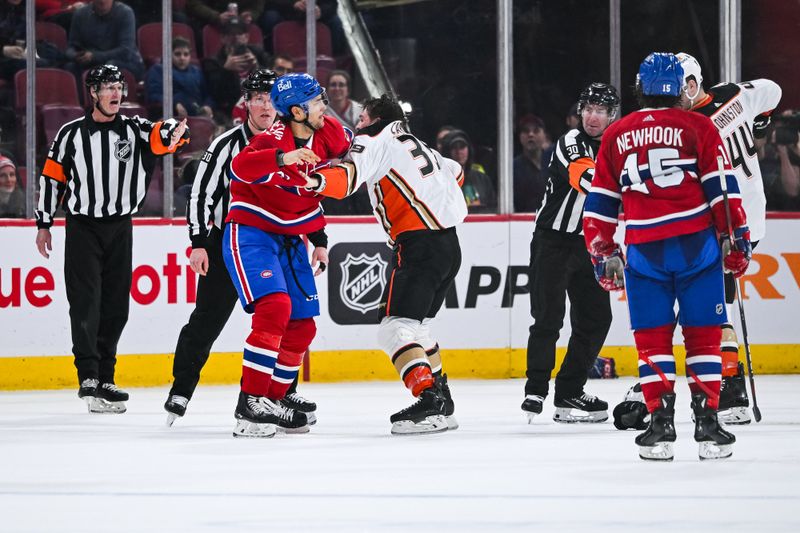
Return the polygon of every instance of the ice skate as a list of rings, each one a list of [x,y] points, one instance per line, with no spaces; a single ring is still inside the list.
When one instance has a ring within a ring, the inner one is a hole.
[[[107,414],[121,414],[127,411],[125,401],[129,400],[129,395],[124,391],[112,383],[104,383],[100,384],[98,379],[87,379],[82,382],[78,394],[87,404],[90,413]]]
[[[448,430],[448,424],[444,412],[444,406],[445,400],[436,387],[432,387],[422,391],[417,401],[410,406],[390,416],[392,424],[391,433],[397,435],[436,433]]]
[[[460,426],[454,416],[454,412],[455,408],[448,382],[447,374],[443,374],[440,376],[435,378],[436,387],[439,388],[444,399],[444,414],[447,422],[448,430],[454,430]]]
[[[553,418],[555,422],[572,423],[599,423],[608,420],[608,404],[594,396],[584,393],[580,396],[571,398],[555,398],[554,404],[556,408]]]
[[[262,405],[269,410],[274,418],[277,431],[281,433],[292,434],[297,434],[308,433],[310,430],[306,414],[300,411],[287,407],[279,400],[273,400],[263,397],[261,400]]]
[[[273,437],[276,432],[275,417],[272,413],[262,402],[263,397],[246,394],[240,391],[237,406],[235,411],[236,425],[233,432],[234,437],[266,438]]]
[[[639,447],[639,457],[645,460],[664,461],[672,461],[674,457],[673,444],[677,438],[674,423],[674,415],[675,393],[664,393],[660,400],[660,407],[652,413],[649,426],[646,431],[635,438],[635,442]]]
[[[738,425],[749,424],[751,421],[751,416],[749,410],[749,401],[746,388],[743,363],[738,363],[738,370],[736,375],[722,378],[719,401],[718,414],[719,421],[727,425]]]
[[[189,399],[183,396],[171,394],[164,406],[164,408],[168,414],[166,422],[167,427],[171,427],[176,419],[184,416],[186,411]]]
[[[532,424],[535,416],[541,414],[542,412],[544,397],[537,395],[527,395],[520,408],[527,414],[528,424]]]
[[[281,401],[284,406],[299,412],[305,413],[309,425],[314,425],[317,421],[315,413],[317,406],[315,403],[305,398],[296,392],[288,392]]]
[[[732,446],[736,440],[735,436],[722,428],[718,420],[717,413],[707,405],[707,396],[701,392],[692,395],[691,404],[695,420],[695,429],[694,438],[699,444],[699,459],[704,460],[724,459],[733,455]]]
[[[614,425],[617,429],[622,430],[630,429],[645,430],[648,428],[650,415],[647,410],[640,384],[638,382],[628,390],[622,402],[613,409]]]

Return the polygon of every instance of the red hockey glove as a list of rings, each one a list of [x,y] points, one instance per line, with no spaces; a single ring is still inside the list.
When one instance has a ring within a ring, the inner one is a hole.
[[[725,234],[721,236],[723,263],[725,272],[733,273],[734,277],[738,278],[746,272],[752,255],[752,246],[750,242],[750,233],[747,226],[743,226],[734,230],[734,234],[733,245],[731,245],[731,239],[729,235]]]
[[[591,256],[594,267],[594,273],[598,282],[604,290],[609,291],[623,290],[624,286],[624,271],[625,261],[624,256],[619,246],[616,246],[611,254],[607,256]]]

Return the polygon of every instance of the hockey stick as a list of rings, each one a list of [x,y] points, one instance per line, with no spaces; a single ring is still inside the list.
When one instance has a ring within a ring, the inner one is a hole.
[[[753,402],[753,412],[755,421],[760,423],[762,416],[757,401],[752,361],[744,310],[743,301],[739,291],[738,281],[734,278],[734,294],[738,305],[742,329],[749,380]],[[730,211],[727,187],[726,176],[724,170],[723,156],[717,156],[717,160],[726,218],[726,223],[730,240],[731,250],[735,249],[735,238],[732,225],[732,219]]]

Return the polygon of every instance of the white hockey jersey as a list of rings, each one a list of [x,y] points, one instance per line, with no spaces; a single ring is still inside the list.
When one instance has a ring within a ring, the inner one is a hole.
[[[365,182],[374,212],[392,242],[403,232],[419,230],[439,230],[452,227],[464,220],[467,214],[466,202],[460,188],[463,183],[464,175],[460,165],[431,149],[404,128],[402,122],[394,121],[373,136],[363,134],[357,135],[344,163],[319,171],[325,178],[325,185],[320,194],[335,198],[343,198],[355,192]]]
[[[697,103],[692,110],[708,116],[716,126],[725,145],[735,174],[738,181],[752,241],[762,240],[765,235],[766,225],[766,200],[753,132],[753,122],[759,115],[770,113],[779,103],[782,92],[778,84],[766,79],[760,79],[739,83],[721,83],[711,88],[706,98]]]

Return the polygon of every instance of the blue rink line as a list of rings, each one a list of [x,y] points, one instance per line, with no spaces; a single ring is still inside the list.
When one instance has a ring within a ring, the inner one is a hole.
[[[696,497],[665,494],[619,494],[609,495],[595,494],[582,496],[578,494],[563,495],[543,494],[460,494],[391,494],[357,493],[348,494],[336,493],[273,493],[233,492],[220,493],[212,492],[192,493],[158,492],[83,491],[79,492],[51,491],[8,491],[0,490],[0,496],[51,496],[55,497],[72,496],[155,497],[216,498],[222,497],[245,498],[303,498],[346,499],[354,498],[385,499],[435,499],[439,500],[458,499],[497,499],[526,500],[533,499],[558,501],[587,499],[594,500],[619,500],[620,498],[645,500],[696,501]],[[736,500],[751,501],[755,500],[768,501],[793,501],[800,500],[800,496],[778,495],[773,496],[761,495],[703,495],[703,501],[713,500],[726,501]]]

